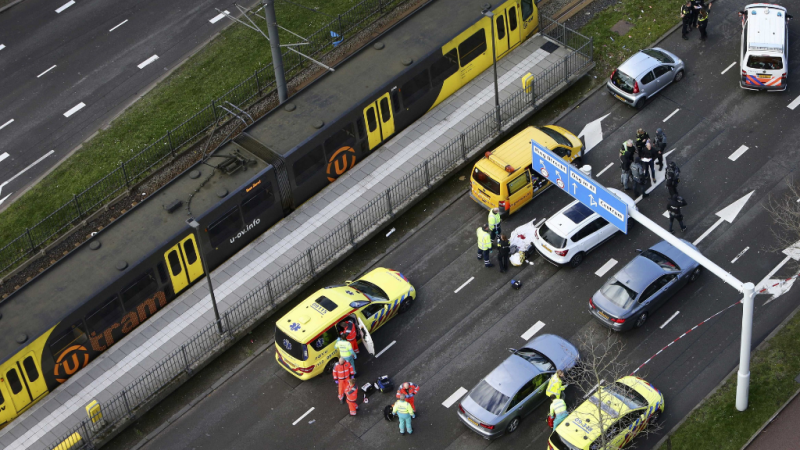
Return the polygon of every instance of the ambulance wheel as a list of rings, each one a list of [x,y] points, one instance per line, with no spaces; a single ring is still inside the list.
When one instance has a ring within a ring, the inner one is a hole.
[[[414,299],[415,298],[410,297],[403,301],[403,302],[400,307],[398,312],[401,314],[404,313],[409,310],[412,305],[413,305]]]
[[[507,427],[506,431],[508,434],[512,433],[517,430],[518,426],[520,422],[520,418],[519,417],[515,417],[509,424]]]
[[[326,365],[324,369],[324,373],[329,374],[333,373],[334,367],[338,359],[334,358]]]
[[[649,418],[648,422],[651,424],[655,424],[660,420],[661,412],[662,411],[657,411]]]
[[[577,168],[579,169],[583,166],[582,157],[578,156],[572,161],[572,165]]]
[[[684,76],[684,72],[683,70],[679,70],[676,74],[674,78],[674,82],[678,82],[682,80]]]

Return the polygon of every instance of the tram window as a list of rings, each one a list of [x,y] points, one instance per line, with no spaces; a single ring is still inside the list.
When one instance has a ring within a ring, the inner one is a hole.
[[[377,127],[377,120],[374,107],[369,107],[366,114],[367,118],[367,123],[369,131],[370,132],[374,132]]]
[[[171,251],[168,255],[168,259],[170,266],[171,271],[173,275],[177,275],[182,272],[182,268],[179,256],[177,251]]]
[[[359,118],[356,123],[359,136],[362,139],[366,137],[366,130],[364,120],[363,118]]]
[[[159,263],[157,266],[157,270],[162,284],[167,282],[167,275],[165,267],[163,263]]]
[[[508,10],[508,14],[509,30],[512,31],[516,30],[518,25],[517,20],[516,11],[516,7],[513,7]]]
[[[251,222],[264,212],[274,203],[274,195],[271,188],[271,183],[267,182],[264,187],[257,190],[244,199],[241,206],[243,215],[246,222]]]
[[[60,335],[53,339],[49,347],[52,355],[54,359],[67,348],[72,345],[83,345],[87,340],[87,336],[82,321],[78,321]]]
[[[414,77],[402,86],[401,90],[404,106],[407,108],[429,91],[430,87],[429,79],[427,70],[425,70]]]
[[[197,255],[194,244],[194,240],[186,240],[183,244],[185,254],[187,261],[186,260],[187,265],[193,265],[197,260]]]
[[[211,245],[216,248],[227,239],[238,232],[243,228],[243,223],[238,206],[231,210],[221,218],[210,225],[207,230],[208,232]]]
[[[341,147],[352,147],[355,143],[355,132],[352,124],[346,124],[343,128],[325,140],[325,146],[326,154],[330,159]]]
[[[458,45],[458,52],[460,56],[460,64],[462,68],[486,51],[487,47],[486,35],[484,30],[481,29]]]
[[[521,0],[521,8],[522,18],[523,20],[527,20],[533,14],[534,10],[533,4],[533,0]]]
[[[497,35],[498,39],[504,39],[506,35],[505,22],[504,18],[502,15],[497,17],[496,21],[496,25]]]
[[[92,312],[87,316],[86,321],[89,330],[93,331],[99,334],[113,325],[121,319],[124,314],[123,308],[116,294],[113,298]]]
[[[28,355],[23,361],[23,366],[27,375],[28,381],[32,382],[36,381],[39,377],[39,372],[32,357]]]
[[[381,117],[384,123],[388,122],[391,118],[391,111],[389,105],[389,100],[384,97],[379,102]]]
[[[12,369],[7,372],[6,377],[12,392],[15,395],[20,393],[22,389],[21,381],[17,373],[16,369]]]
[[[322,148],[322,146],[317,146],[309,151],[307,154],[297,160],[293,165],[295,181],[298,186],[301,185],[310,179],[321,169],[325,167],[325,160]]]
[[[458,61],[457,50],[454,48],[436,61],[431,67],[431,75],[433,83],[436,84],[442,82],[459,70]]]
[[[400,110],[401,103],[399,98],[399,94],[397,90],[396,89],[391,92],[391,96],[394,108],[395,113],[396,112]]]
[[[123,290],[121,295],[124,308],[126,312],[135,311],[137,306],[143,301],[156,293],[158,286],[152,271],[148,271],[145,275]]]

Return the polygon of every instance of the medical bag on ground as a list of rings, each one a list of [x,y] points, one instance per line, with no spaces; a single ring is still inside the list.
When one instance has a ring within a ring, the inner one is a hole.
[[[519,290],[522,286],[522,282],[519,280],[513,280],[512,278],[511,282],[511,286],[516,290]]]
[[[383,393],[390,392],[394,392],[394,386],[392,382],[387,375],[385,375],[378,378],[378,379],[375,383],[375,387]]]
[[[392,411],[393,409],[393,405],[388,405],[384,407],[383,413],[385,420],[390,421],[390,422],[394,420],[394,415]]]

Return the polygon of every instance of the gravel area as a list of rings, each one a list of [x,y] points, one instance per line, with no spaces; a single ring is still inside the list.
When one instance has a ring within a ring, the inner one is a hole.
[[[538,5],[540,15],[551,17],[570,2],[572,0],[550,0],[545,3]]]
[[[598,13],[617,3],[622,3],[617,0],[595,0],[588,5],[581,11],[566,22],[566,26],[574,30],[578,30],[585,25]]]

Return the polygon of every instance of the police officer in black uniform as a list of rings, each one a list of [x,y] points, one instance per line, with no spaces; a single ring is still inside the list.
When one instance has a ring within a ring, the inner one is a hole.
[[[688,34],[691,30],[692,22],[693,7],[692,0],[687,0],[685,4],[681,7],[680,12],[680,16],[682,19],[683,28],[682,26],[682,37],[684,40],[688,40]]]
[[[702,41],[706,40],[707,36],[706,30],[708,23],[708,17],[710,9],[713,3],[709,3],[707,7],[700,10],[699,13],[697,26],[700,32],[700,40]]]

